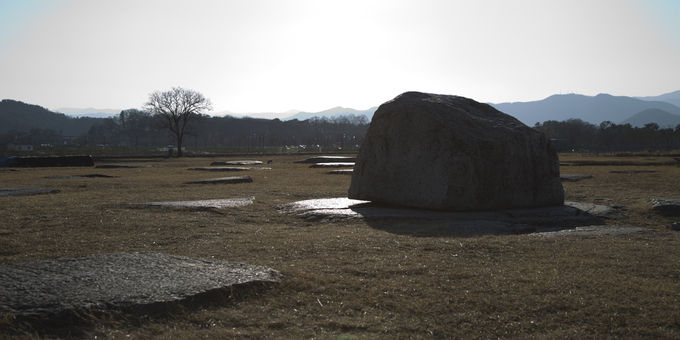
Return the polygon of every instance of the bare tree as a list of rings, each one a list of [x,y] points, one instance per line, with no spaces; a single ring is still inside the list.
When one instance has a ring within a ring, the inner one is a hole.
[[[149,100],[145,105],[145,109],[155,116],[160,118],[163,123],[164,127],[168,128],[177,138],[177,156],[182,157],[182,143],[185,130],[188,124],[192,119],[197,117],[205,111],[213,110],[210,101],[201,94],[195,91],[174,86],[171,90],[163,92],[157,91],[149,95]]]

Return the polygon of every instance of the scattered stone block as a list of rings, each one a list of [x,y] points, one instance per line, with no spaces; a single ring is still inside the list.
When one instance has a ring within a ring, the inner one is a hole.
[[[610,225],[595,225],[591,226],[586,226],[550,231],[544,231],[529,234],[532,236],[551,237],[584,236],[612,236],[627,235],[645,232],[651,232],[652,230],[645,228],[628,226]]]
[[[95,168],[112,169],[126,169],[143,168],[147,168],[151,166],[147,165],[127,164],[99,164],[101,165],[96,165]]]
[[[329,163],[316,163],[309,166],[312,168],[337,168],[348,167],[352,167],[356,164],[352,162],[331,162]]]
[[[672,199],[666,199],[654,198],[651,199],[652,205],[652,211],[661,215],[668,216],[680,216],[680,200]]]
[[[247,183],[254,182],[250,176],[232,176],[230,177],[226,177],[207,179],[195,181],[186,182],[186,184],[228,184],[243,183]]]
[[[191,209],[201,210],[208,209],[222,209],[246,206],[252,204],[255,198],[253,197],[249,197],[245,198],[214,199],[205,200],[183,201],[150,202],[138,204],[129,204],[128,207],[157,207],[168,208]]]
[[[596,216],[607,219],[625,219],[630,218],[621,211],[623,207],[619,206],[615,207],[582,202],[565,201],[564,205],[573,207],[586,212],[591,215]]]
[[[334,198],[305,200],[282,205],[277,208],[282,212],[310,220],[325,220],[329,221],[341,219],[356,218],[367,220],[370,224],[374,221],[388,220],[404,226],[404,230],[415,232],[433,223],[437,223],[450,233],[461,236],[476,234],[512,234],[534,232],[544,230],[553,231],[580,226],[601,225],[603,220],[620,216],[614,214],[603,206],[588,203],[568,202],[561,206],[509,210],[456,212],[403,208],[378,205],[369,201],[351,199],[342,197]]]
[[[115,176],[99,174],[87,174],[83,175],[63,175],[51,176],[47,176],[44,178],[56,179],[60,179],[81,178],[117,178],[120,176]]]
[[[271,170],[271,168],[267,167],[196,167],[194,168],[190,168],[187,170],[202,171],[206,171],[227,172],[243,171],[258,170]]]
[[[566,174],[562,173],[561,175],[560,173],[560,180],[563,181],[574,182],[579,181],[585,179],[593,178],[593,176],[592,175],[578,174]]]
[[[352,175],[353,171],[353,169],[339,169],[335,170],[332,170],[328,172],[329,174],[344,175]]]
[[[374,115],[358,155],[349,191],[349,198],[372,201],[377,203],[438,210],[463,211],[512,209],[563,205],[564,193],[560,179],[557,153],[543,133],[528,127],[516,119],[487,105],[463,97],[411,92],[407,92],[380,106]]]
[[[16,196],[38,195],[42,194],[57,193],[61,191],[57,189],[35,188],[0,188],[0,197]]]
[[[313,157],[298,161],[294,162],[297,163],[322,163],[343,162],[354,162],[356,161],[356,157],[341,156],[315,156],[317,157]]]
[[[95,165],[92,156],[86,155],[88,156],[44,156],[8,157],[6,160],[6,166],[13,167],[90,167]]]
[[[211,163],[210,165],[213,166],[238,165],[256,165],[263,164],[263,162],[262,161],[252,160],[238,160],[236,161],[216,161]]]
[[[631,174],[650,173],[655,173],[659,171],[653,170],[612,170],[608,172],[610,173],[621,174]]]
[[[675,222],[670,225],[670,229],[674,231],[680,231],[680,222]]]
[[[267,282],[278,283],[282,276],[279,272],[266,267],[212,260],[200,259],[156,253],[119,253],[115,254],[100,254],[81,257],[2,265],[0,267],[0,314],[10,314],[24,316],[50,316],[68,312],[89,311],[96,310],[101,311],[120,308],[129,308],[181,301],[193,297],[223,289],[242,289],[248,285]]]

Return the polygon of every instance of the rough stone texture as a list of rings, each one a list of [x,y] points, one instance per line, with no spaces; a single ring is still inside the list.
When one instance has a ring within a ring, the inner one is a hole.
[[[312,168],[337,168],[348,167],[352,167],[356,164],[353,162],[330,162],[328,163],[316,163],[309,166]]]
[[[317,157],[313,157],[298,161],[294,162],[297,163],[322,163],[343,162],[355,162],[357,158],[353,157],[343,156],[315,156]]]
[[[271,168],[267,167],[198,167],[194,168],[190,168],[187,170],[203,171],[232,172],[239,171],[260,170],[271,170]]]
[[[652,210],[657,213],[661,215],[668,216],[680,216],[680,200],[672,199],[664,199],[655,198],[651,199],[652,205]]]
[[[328,172],[329,174],[344,175],[352,175],[353,171],[353,169],[339,169],[335,170],[332,170]]]
[[[593,178],[593,176],[592,175],[578,174],[560,174],[560,180],[563,181],[574,182],[579,181],[585,179]]]
[[[0,188],[0,197],[13,196],[18,196],[37,195],[42,194],[57,193],[61,191],[57,189],[35,188]]]
[[[232,176],[230,177],[226,177],[207,179],[195,181],[185,182],[188,184],[226,184],[243,183],[247,183],[254,182],[250,176]]]
[[[680,222],[675,222],[670,225],[670,230],[676,231],[680,231]]]
[[[244,284],[259,282],[279,282],[281,273],[269,268],[238,263],[199,259],[156,253],[118,253],[93,255],[83,257],[4,265],[0,266],[0,314],[9,313],[17,315],[47,315],[80,310],[101,310],[178,301],[203,293],[228,287],[240,288]]]
[[[5,162],[5,166],[16,167],[90,167],[95,165],[92,156],[86,155],[88,156],[44,156],[36,157],[32,156],[22,157],[8,157]]]
[[[151,166],[147,165],[143,165],[125,164],[101,164],[96,166],[95,167],[95,168],[114,169],[123,169],[142,168],[147,168]]]
[[[592,215],[597,216],[604,218],[611,219],[626,219],[630,217],[621,212],[620,208],[610,206],[579,202],[569,202],[569,201],[564,204],[573,207],[586,212]]]
[[[210,166],[215,166],[234,165],[256,165],[263,164],[263,162],[262,161],[250,160],[238,160],[236,161],[216,161],[211,163]]]
[[[358,155],[348,197],[381,203],[430,209],[459,211],[474,210],[490,210],[563,205],[564,195],[559,174],[559,164],[556,152],[543,134],[526,126],[514,118],[496,110],[492,107],[463,97],[407,92],[380,106],[374,116]]]
[[[253,197],[249,197],[247,198],[214,199],[206,200],[182,201],[152,202],[137,204],[129,204],[128,207],[154,207],[177,208],[196,209],[200,210],[205,209],[222,209],[245,206],[252,204],[255,198]]]

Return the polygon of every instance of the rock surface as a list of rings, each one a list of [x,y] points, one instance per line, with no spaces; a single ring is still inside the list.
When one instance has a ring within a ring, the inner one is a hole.
[[[355,162],[357,158],[353,157],[343,156],[315,156],[317,157],[313,157],[298,161],[294,162],[297,163],[321,163],[342,162]]]
[[[250,176],[232,176],[230,177],[225,177],[208,179],[193,181],[186,182],[186,184],[222,184],[245,183],[249,183],[253,181]]]
[[[245,206],[252,204],[254,200],[254,197],[250,197],[246,198],[215,199],[204,200],[184,201],[149,202],[138,204],[128,204],[129,207],[162,207],[169,208],[202,209],[222,209]]]
[[[652,210],[657,213],[661,215],[668,216],[680,216],[680,200],[672,199],[666,199],[655,198],[651,199],[652,205]]]
[[[631,174],[650,173],[655,173],[659,171],[653,170],[611,170],[610,173],[623,174]]]
[[[0,266],[0,314],[9,313],[17,315],[50,315],[69,311],[88,310],[101,310],[178,301],[207,292],[228,287],[237,289],[245,284],[260,282],[279,282],[281,273],[269,268],[238,263],[199,259],[156,253],[118,253],[93,255],[77,258],[70,258],[4,265]]]
[[[309,166],[312,168],[337,168],[348,167],[352,167],[356,164],[353,162],[331,162],[327,163],[315,163]]]
[[[101,165],[96,165],[95,168],[114,169],[127,169],[142,168],[146,168],[150,167],[149,165],[145,165],[127,164],[99,164]]]
[[[20,196],[35,195],[53,193],[57,193],[61,191],[57,189],[35,188],[0,188],[0,197],[13,196]]]
[[[349,191],[349,198],[373,201],[379,203],[420,208],[457,211],[478,210],[491,210],[562,205],[564,194],[560,180],[557,154],[544,135],[526,126],[514,118],[496,110],[492,107],[463,97],[407,92],[380,106],[373,118],[357,158]]]
[[[353,169],[339,169],[335,170],[332,170],[328,172],[329,174],[344,175],[352,175],[353,171]]]
[[[565,229],[553,231],[543,231],[529,234],[533,236],[554,237],[577,236],[610,236],[627,235],[644,232],[650,232],[650,229],[630,226],[606,225],[595,225],[591,226],[578,227],[571,229]]]
[[[593,178],[593,176],[592,175],[578,174],[560,174],[560,180],[563,181],[574,182],[579,181],[585,179]]]
[[[267,167],[221,167],[217,166],[219,167],[200,167],[190,168],[187,170],[204,171],[230,172],[239,171],[260,170],[271,170],[271,168]]]
[[[263,162],[262,161],[252,160],[238,160],[236,161],[216,161],[211,163],[210,165],[213,166],[236,165],[256,165],[263,164]]]
[[[81,156],[38,156],[16,157],[9,157],[7,158],[4,166],[17,167],[89,167],[94,166],[94,161],[92,156],[88,155]]]

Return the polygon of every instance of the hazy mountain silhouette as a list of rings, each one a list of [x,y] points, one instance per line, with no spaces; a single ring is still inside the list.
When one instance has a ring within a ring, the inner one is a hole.
[[[554,95],[539,101],[507,103],[490,104],[499,110],[515,117],[531,127],[536,123],[551,120],[561,121],[573,118],[579,119],[594,124],[598,124],[604,121],[610,121],[618,124],[638,113],[648,109],[659,109],[675,115],[680,115],[680,107],[666,102],[656,101],[649,101],[623,96],[614,96],[606,94],[600,94],[596,96],[588,96],[576,94],[568,94],[564,95]]]
[[[86,133],[92,125],[101,120],[100,119],[87,117],[77,118],[69,117],[62,113],[57,113],[50,111],[43,107],[36,105],[28,104],[18,101],[5,99],[0,102],[0,133],[4,133],[13,130],[20,132],[30,131],[32,129],[50,129],[67,136],[77,136]]]
[[[330,109],[318,112],[299,112],[293,115],[286,117],[282,118],[282,120],[291,120],[296,119],[301,120],[305,120],[309,119],[313,117],[321,117],[319,118],[327,117],[329,118],[338,116],[351,115],[362,115],[367,117],[369,121],[372,119],[374,113],[377,109],[377,107],[372,107],[368,109],[364,110],[359,110],[348,108],[338,106]]]
[[[67,114],[67,116],[78,117],[106,118],[108,118],[119,115],[122,110],[116,109],[109,109],[87,108],[59,108],[54,110],[54,112]]]
[[[680,107],[680,90],[664,94],[658,96],[636,97],[638,99],[649,101],[662,101],[670,103],[676,106]]]
[[[629,124],[634,127],[642,127],[646,124],[652,122],[656,123],[662,128],[673,128],[680,124],[680,115],[676,115],[660,109],[652,108],[640,112],[625,120],[620,123],[625,124]]]

